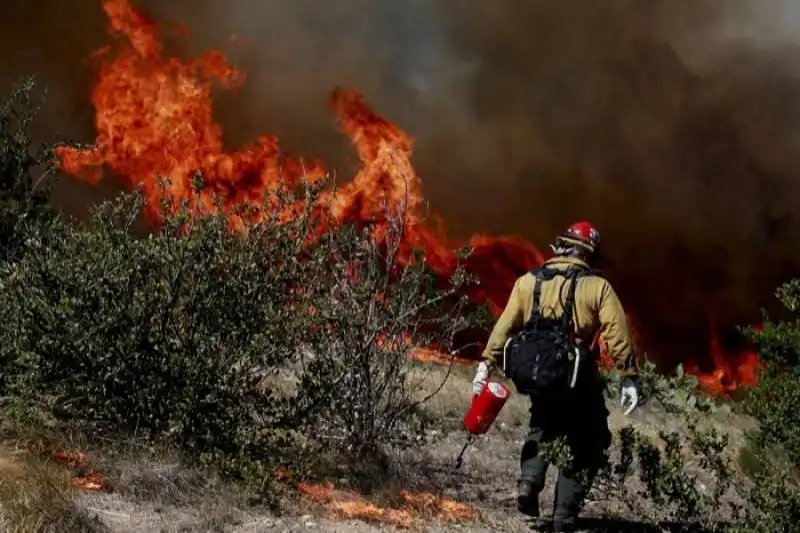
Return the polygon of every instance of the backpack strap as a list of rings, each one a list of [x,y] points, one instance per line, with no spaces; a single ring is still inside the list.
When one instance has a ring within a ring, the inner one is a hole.
[[[531,272],[535,277],[535,282],[533,294],[533,302],[531,316],[526,326],[535,328],[538,324],[539,318],[541,317],[540,308],[541,286],[543,281],[550,280],[559,275],[564,275],[561,271],[543,266],[537,269],[536,269]]]
[[[587,273],[585,269],[581,268],[569,268],[565,274],[566,278],[571,281],[569,291],[564,306],[564,310],[562,318],[562,325],[565,332],[571,332],[570,326],[572,325],[574,305],[578,279]]]
[[[541,294],[541,286],[543,278],[542,271],[543,269],[538,269],[535,274],[535,284],[533,294],[533,302],[531,316],[528,323],[535,326],[540,315],[539,307]]]
[[[536,328],[541,317],[540,307],[541,289],[542,282],[550,280],[558,276],[563,276],[571,281],[569,292],[566,300],[564,304],[564,313],[562,319],[562,324],[565,328],[569,327],[572,320],[573,311],[578,278],[587,275],[593,274],[595,272],[580,266],[570,267],[564,271],[543,266],[530,272],[535,276],[535,282],[533,294],[533,302],[531,316],[525,328]]]

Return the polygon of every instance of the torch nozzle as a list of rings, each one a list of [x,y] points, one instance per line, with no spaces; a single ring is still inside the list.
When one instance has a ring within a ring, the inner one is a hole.
[[[467,449],[474,439],[474,435],[470,433],[468,437],[456,459],[455,468],[459,470],[463,463],[463,457]]]

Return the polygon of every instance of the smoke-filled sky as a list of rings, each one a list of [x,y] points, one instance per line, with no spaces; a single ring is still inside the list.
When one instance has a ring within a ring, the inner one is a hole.
[[[684,341],[713,307],[723,323],[756,319],[760,306],[769,303],[775,284],[798,270],[800,261],[797,166],[800,156],[800,3],[793,0],[526,0],[408,0],[402,3],[385,0],[174,0],[170,2],[140,1],[139,5],[157,18],[182,23],[193,33],[189,47],[180,46],[177,32],[170,41],[185,52],[221,47],[249,76],[246,86],[237,94],[219,94],[216,111],[232,147],[260,133],[277,133],[289,151],[324,158],[343,180],[352,174],[355,157],[325,106],[331,89],[340,85],[361,89],[377,110],[409,131],[416,139],[415,163],[435,211],[442,213],[454,233],[520,233],[545,248],[554,232],[575,219],[588,217],[602,229],[608,274],[645,328],[667,332],[664,340]],[[100,0],[9,0],[0,23],[0,76],[9,81],[32,70],[49,89],[50,97],[39,127],[42,135],[65,134],[85,142],[92,139],[92,111],[89,105],[92,68],[86,56],[107,42]],[[55,200],[76,212],[110,189],[64,183]]]

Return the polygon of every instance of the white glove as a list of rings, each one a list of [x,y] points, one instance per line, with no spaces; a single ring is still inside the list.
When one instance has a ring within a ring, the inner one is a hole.
[[[631,379],[627,378],[622,380],[620,387],[620,407],[624,408],[626,403],[630,403],[629,407],[624,412],[625,416],[629,415],[638,405],[638,391],[634,382]]]
[[[478,395],[486,384],[493,369],[493,365],[486,361],[482,361],[478,364],[475,376],[472,383],[473,387],[472,388],[473,395]]]

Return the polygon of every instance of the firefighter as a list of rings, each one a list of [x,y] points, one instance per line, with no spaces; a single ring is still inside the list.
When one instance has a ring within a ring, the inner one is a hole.
[[[554,505],[553,526],[555,531],[570,531],[574,528],[581,506],[596,474],[605,463],[611,440],[603,391],[604,387],[596,362],[599,357],[599,349],[594,341],[599,331],[621,377],[620,404],[627,416],[637,406],[636,363],[625,312],[614,290],[608,281],[589,268],[589,262],[597,252],[600,236],[596,228],[587,221],[571,225],[551,246],[555,255],[539,269],[524,275],[516,281],[507,304],[492,332],[473,380],[473,394],[479,393],[496,366],[508,364],[504,359],[508,344],[515,334],[526,327],[537,316],[569,322],[570,338],[576,354],[584,353],[583,363],[568,389],[551,393],[531,393],[530,429],[521,453],[521,472],[518,482],[517,502],[520,513],[539,518],[539,494],[544,485],[548,464],[539,452],[539,444],[563,438],[569,446],[572,461],[559,474]],[[565,306],[564,290],[573,297],[571,305]],[[542,277],[538,284],[536,275],[538,271],[556,274]],[[565,274],[574,271],[580,272],[580,276],[571,278]],[[564,307],[571,308],[570,317],[565,317]]]

